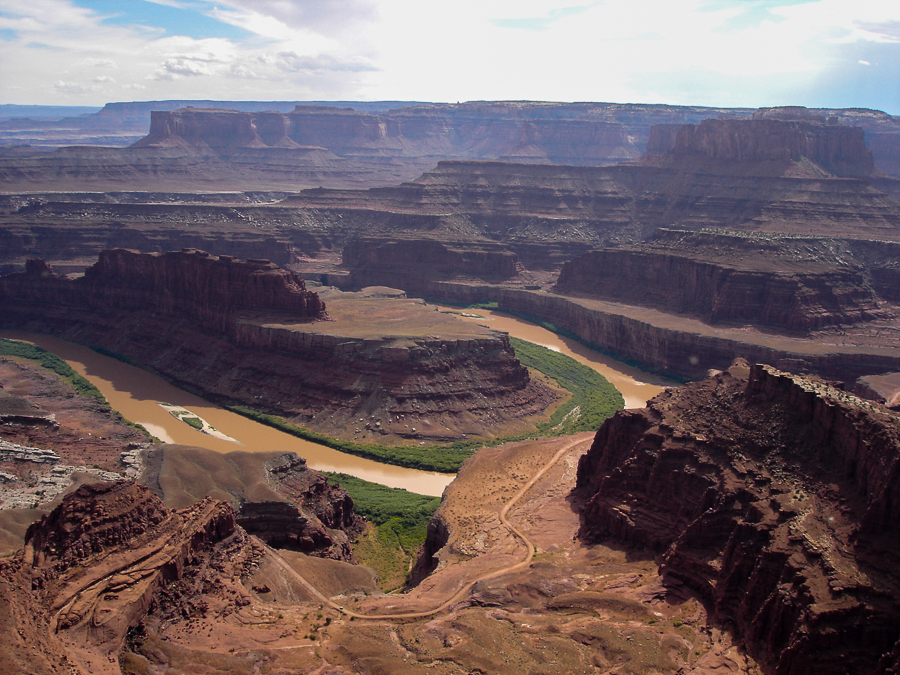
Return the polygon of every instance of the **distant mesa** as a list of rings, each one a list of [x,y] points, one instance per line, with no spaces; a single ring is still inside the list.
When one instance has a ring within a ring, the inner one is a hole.
[[[866,146],[863,129],[837,124],[836,118],[831,118],[831,124],[825,118],[813,116],[803,109],[787,109],[781,108],[755,113],[751,120],[706,119],[698,124],[684,125],[676,130],[670,125],[652,129],[648,143],[648,154],[665,154],[672,158],[699,156],[720,162],[772,162],[779,163],[809,161],[836,176],[869,177],[875,170],[873,154]]]
[[[222,189],[296,189],[309,186],[346,187],[386,186],[410,180],[443,160],[484,160],[576,166],[605,166],[635,160],[645,152],[663,152],[673,147],[678,127],[708,119],[813,124],[829,121],[836,127],[861,126],[878,170],[900,176],[900,126],[895,118],[878,111],[851,109],[816,109],[784,108],[760,110],[604,103],[476,102],[453,104],[354,103],[306,104],[196,101],[165,101],[111,104],[98,113],[71,120],[74,137],[55,153],[41,153],[42,133],[52,140],[57,131],[13,128],[0,121],[0,141],[21,149],[0,154],[0,178],[15,189]],[[829,170],[857,176],[862,167],[833,165]],[[750,152],[768,156],[771,149],[757,138]],[[797,140],[797,151],[812,156],[812,150]],[[134,142],[123,148],[123,138]]]

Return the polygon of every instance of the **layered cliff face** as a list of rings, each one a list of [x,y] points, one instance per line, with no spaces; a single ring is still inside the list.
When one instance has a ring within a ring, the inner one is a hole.
[[[0,658],[4,671],[42,673],[65,671],[106,673],[125,643],[126,634],[153,607],[163,611],[200,612],[191,596],[195,584],[201,586],[217,570],[232,570],[239,576],[261,557],[263,552],[235,527],[234,515],[229,505],[209,499],[181,511],[168,511],[148,489],[131,482],[87,484],[66,497],[60,506],[29,528],[25,549],[0,563],[0,590],[7,610],[3,626],[5,648]],[[228,593],[223,592],[221,609],[229,604]]]
[[[191,249],[163,254],[144,254],[122,249],[102,252],[97,263],[88,269],[83,277],[73,280],[58,276],[41,260],[29,260],[25,273],[8,275],[0,281],[0,296],[9,301],[27,301],[47,306],[59,305],[81,311],[96,309],[111,314],[117,312],[149,312],[175,318],[189,318],[210,330],[225,331],[233,330],[236,313],[251,310],[285,315],[296,321],[312,320],[325,317],[325,305],[314,292],[306,291],[304,280],[266,260],[241,261],[229,256],[215,257],[204,252]]]
[[[454,241],[410,237],[394,238],[366,236],[353,238],[343,249],[343,265],[352,270],[353,284],[359,287],[381,285],[406,287],[410,281],[462,278],[497,282],[517,275],[517,256],[505,246],[489,241]],[[409,281],[399,284],[391,281],[405,279]]]
[[[884,283],[869,283],[873,277],[882,276],[889,269],[869,262],[865,254],[853,256],[853,243],[834,240],[743,236],[725,233],[659,231],[652,241],[639,246],[592,251],[565,263],[557,284],[557,290],[694,316],[708,323],[750,324],[779,330],[803,332],[835,324],[852,324],[893,315],[882,300],[874,290],[889,287]]]
[[[230,255],[248,259],[267,259],[282,265],[291,264],[299,253],[314,253],[324,247],[330,248],[333,234],[299,229],[294,214],[246,204],[251,199],[273,202],[284,197],[285,193],[246,193],[219,195],[220,204],[214,204],[215,198],[201,195],[151,193],[128,193],[33,195],[6,198],[0,210],[3,223],[0,227],[0,266],[9,266],[9,271],[21,271],[27,259],[38,257],[54,262],[66,261],[79,271],[94,263],[101,251],[117,248],[125,248],[148,252],[165,252],[191,248],[207,251],[215,255]]]
[[[9,131],[21,141],[43,146],[78,144],[54,153],[0,159],[0,172],[5,184],[28,189],[91,188],[120,189],[126,184],[141,190],[150,185],[178,190],[194,184],[200,189],[216,186],[281,188],[320,185],[335,187],[389,185],[413,178],[441,159],[476,159],[591,166],[617,164],[659,147],[659,138],[651,139],[653,125],[696,124],[707,118],[747,119],[752,110],[679,106],[600,103],[472,102],[457,104],[405,104],[397,102],[323,102],[313,105],[260,102],[163,101],[110,105],[95,115],[66,120],[66,130]],[[881,111],[855,109],[811,110],[764,109],[759,119],[808,123],[814,117],[831,118],[845,125],[862,127],[879,169],[900,176],[900,122]],[[84,145],[121,145],[147,130],[148,120],[151,132],[128,148],[97,148]]]
[[[823,121],[756,118],[752,120],[704,120],[698,125],[692,124],[684,125],[678,132],[669,153],[676,156],[698,155],[715,160],[729,160],[739,162],[799,162],[804,158],[839,176],[868,176],[874,171],[873,153],[865,146],[864,133],[861,128],[827,123]]]
[[[246,531],[259,537],[272,546],[296,550],[313,555],[352,562],[353,558],[350,543],[351,538],[361,532],[364,526],[364,520],[355,513],[353,501],[343,488],[329,484],[326,476],[307,467],[304,460],[291,452],[268,460],[265,466],[267,483],[287,501],[242,499],[237,514],[237,521]]]
[[[630,546],[650,547],[658,553],[663,578],[686,584],[709,603],[717,622],[731,628],[758,660],[777,674],[865,672],[886,673],[898,664],[890,654],[900,638],[900,611],[896,604],[900,583],[895,566],[900,515],[900,419],[882,406],[861,400],[818,379],[795,376],[764,366],[736,362],[729,371],[660,395],[643,410],[620,411],[600,428],[590,451],[580,460],[576,491],[583,503],[580,535],[589,542],[613,539]]]
[[[207,151],[228,153],[239,148],[295,148],[300,147],[287,137],[288,122],[282,114],[275,112],[262,112],[244,113],[231,110],[187,109],[175,111],[154,111],[151,115],[150,131],[147,136],[131,146],[135,148],[150,148],[181,147]]]
[[[444,161],[415,180],[395,187],[366,190],[306,190],[284,202],[314,214],[318,220],[329,218],[358,230],[373,225],[412,232],[427,229],[454,239],[463,231],[503,242],[527,264],[538,257],[529,252],[537,245],[550,249],[566,245],[585,248],[613,243],[633,243],[646,239],[659,227],[706,228],[896,240],[900,211],[895,181],[874,175],[860,131],[846,126],[775,120],[716,120],[677,131],[678,147],[665,153],[647,155],[638,163],[613,167],[560,167],[549,165],[462,161]]]
[[[191,250],[161,254],[145,254],[122,249],[101,252],[97,263],[86,271],[82,282],[87,288],[85,295],[105,307],[133,311],[152,311],[169,315],[189,316],[216,324],[231,313],[249,310],[289,314],[295,320],[323,318],[325,306],[316,293],[306,290],[305,283],[301,278],[267,260],[239,260],[230,256],[212,256],[203,251]]]
[[[173,382],[222,403],[237,404],[280,415],[336,436],[396,443],[400,439],[443,441],[471,436],[485,437],[527,429],[557,397],[547,387],[532,379],[515,356],[506,335],[459,322],[417,302],[380,298],[347,298],[332,305],[328,321],[312,322],[324,306],[316,294],[305,291],[300,280],[266,262],[241,262],[190,252],[159,256],[112,252],[79,280],[56,276],[44,263],[32,263],[28,272],[0,277],[1,325],[53,333],[74,341],[105,348],[153,368]],[[364,430],[358,421],[362,416],[370,422]]]

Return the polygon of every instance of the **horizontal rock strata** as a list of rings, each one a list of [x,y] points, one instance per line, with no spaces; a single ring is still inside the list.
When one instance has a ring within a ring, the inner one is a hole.
[[[590,451],[579,462],[577,492],[583,501],[581,536],[590,542],[612,538],[629,546],[648,547],[658,552],[662,575],[674,586],[683,582],[707,601],[719,623],[732,629],[769,671],[777,674],[866,672],[889,673],[895,667],[900,623],[897,532],[900,527],[900,419],[882,406],[861,400],[818,379],[795,376],[764,366],[736,362],[729,371],[660,395],[643,410],[620,411],[600,428]]]
[[[318,296],[305,290],[301,280],[267,262],[216,259],[200,252],[138,256],[125,252],[111,252],[81,279],[70,280],[53,274],[43,263],[32,263],[28,272],[0,277],[3,325],[54,333],[77,342],[99,346],[149,366],[177,384],[216,400],[283,415],[339,435],[352,433],[351,425],[361,416],[404,417],[408,423],[400,435],[433,439],[459,438],[466,434],[489,435],[504,425],[542,412],[556,397],[531,378],[515,357],[506,335],[480,329],[451,337],[348,334],[327,322],[308,325],[324,307]]]
[[[60,667],[78,672],[107,672],[106,661],[120,652],[128,632],[160,598],[162,592],[211,562],[220,567],[225,556],[238,568],[250,564],[263,553],[237,531],[230,506],[210,499],[180,511],[168,511],[148,489],[130,482],[87,484],[65,498],[60,506],[28,529],[26,549],[0,563],[0,593],[9,611],[3,628],[5,649],[0,661],[9,672],[50,673]],[[24,587],[32,591],[26,595],[17,590]]]
[[[10,148],[0,160],[0,173],[5,183],[48,189],[50,185],[118,189],[125,183],[136,189],[167,185],[177,190],[192,182],[210,189],[217,184],[292,189],[299,185],[326,185],[333,187],[388,185],[407,180],[432,167],[436,159],[498,159],[503,161],[576,165],[608,165],[636,158],[643,152],[671,148],[675,133],[664,142],[654,136],[656,124],[671,128],[708,119],[748,119],[768,123],[809,124],[829,120],[862,128],[878,169],[898,176],[900,125],[895,117],[876,110],[780,108],[757,110],[612,103],[476,102],[456,104],[418,104],[410,102],[320,102],[316,104],[277,102],[158,101],[109,104],[101,111],[48,125],[37,120],[8,120],[0,122],[0,139]],[[62,145],[79,145],[48,154],[44,148]],[[131,148],[87,146],[121,146],[134,142]]]
[[[800,333],[830,325],[859,323],[891,315],[875,290],[887,289],[887,284],[874,281],[874,276],[885,276],[886,267],[870,266],[863,260],[854,260],[850,249],[854,243],[815,239],[738,237],[721,234],[667,232],[661,231],[651,242],[638,246],[592,251],[565,263],[556,287],[563,293],[581,294],[628,304],[653,307],[670,312],[694,316],[708,323],[744,323]]]

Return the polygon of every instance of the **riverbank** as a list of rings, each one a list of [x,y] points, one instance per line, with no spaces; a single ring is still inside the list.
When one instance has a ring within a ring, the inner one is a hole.
[[[245,450],[252,452],[266,452],[274,450],[293,452],[306,459],[309,466],[319,471],[344,473],[387,486],[406,489],[424,495],[439,496],[453,478],[453,474],[423,471],[388,465],[338,452],[330,448],[282,433],[270,427],[254,422],[178,388],[153,374],[82,346],[50,336],[16,331],[0,331],[0,337],[31,342],[57,355],[98,389],[112,407],[126,418],[145,427],[156,435],[160,429],[171,443],[202,447],[226,454],[236,449],[234,444],[203,433],[176,419],[158,405],[157,401],[165,401],[191,410],[218,430],[242,443]]]

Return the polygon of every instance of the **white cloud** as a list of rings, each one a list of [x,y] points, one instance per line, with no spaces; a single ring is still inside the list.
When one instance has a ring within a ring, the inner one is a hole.
[[[372,65],[360,60],[342,60],[328,55],[306,56],[290,52],[282,52],[277,55],[276,63],[282,70],[290,72],[315,71],[333,71],[360,72],[378,70]]]
[[[97,91],[98,87],[87,86],[76,82],[57,80],[53,85],[54,89],[63,94],[82,94],[90,92]]]
[[[223,10],[215,7],[210,11],[210,15],[264,36],[279,39],[291,39],[288,30],[300,31],[328,36],[356,35],[359,26],[376,22],[380,7],[395,3],[391,0],[223,0],[217,4],[231,9]]]
[[[0,72],[0,85],[21,87],[19,96],[44,95],[44,101],[16,99],[20,102],[102,103],[106,97],[128,98],[140,86],[148,98],[291,99],[314,98],[443,100],[502,99],[581,100],[687,103],[753,106],[777,101],[803,104],[808,91],[826,91],[830,77],[866,65],[872,85],[857,85],[858,106],[877,106],[880,100],[895,100],[900,113],[900,88],[877,82],[900,56],[900,6],[895,0],[813,0],[805,3],[737,0],[567,0],[456,0],[451,3],[391,0],[149,0],[161,4],[199,12],[250,33],[246,39],[194,38],[158,29],[104,22],[99,14],[72,4],[80,0],[0,0],[0,28],[11,30],[16,37],[0,41],[0,62],[17,64]],[[116,79],[100,80],[104,70],[114,68]]]

